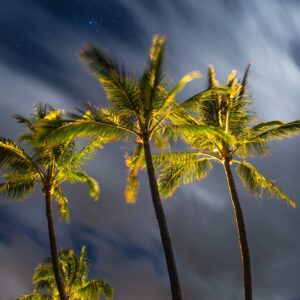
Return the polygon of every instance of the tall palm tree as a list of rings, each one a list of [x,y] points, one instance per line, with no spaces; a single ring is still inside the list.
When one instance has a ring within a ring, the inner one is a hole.
[[[40,131],[40,139],[55,142],[59,142],[67,137],[82,136],[93,136],[123,138],[128,141],[133,136],[136,147],[132,155],[128,156],[126,162],[128,166],[128,176],[125,194],[128,202],[134,202],[137,194],[138,184],[138,173],[145,160],[148,175],[152,198],[166,259],[173,299],[182,299],[181,290],[176,266],[169,232],[159,193],[151,155],[150,141],[153,140],[156,146],[162,147],[167,145],[167,140],[163,133],[163,129],[169,124],[169,120],[181,117],[186,113],[178,105],[175,99],[176,94],[184,87],[186,83],[199,76],[199,72],[192,72],[184,76],[172,90],[168,91],[163,72],[163,60],[165,45],[165,37],[154,35],[149,55],[148,66],[140,78],[136,79],[106,53],[92,45],[88,45],[81,53],[81,58],[100,82],[111,104],[109,107],[103,108],[88,106],[87,111],[77,115],[73,115],[73,120],[65,121],[60,128],[55,130],[59,124],[54,122],[41,122],[39,127]]]
[[[237,165],[236,171],[243,184],[249,191],[262,193],[266,192],[285,201],[295,208],[295,203],[272,182],[259,173],[252,164],[244,159],[250,157],[261,156],[268,153],[268,142],[291,136],[300,132],[300,121],[285,123],[278,121],[272,121],[258,124],[251,106],[252,102],[246,90],[249,65],[241,82],[236,77],[236,72],[232,71],[228,78],[226,85],[220,85],[216,79],[213,67],[209,66],[208,74],[209,80],[208,89],[186,100],[181,106],[189,113],[191,117],[186,125],[174,126],[173,130],[176,134],[180,133],[183,140],[194,151],[159,154],[153,157],[156,168],[160,171],[159,182],[160,191],[163,197],[169,197],[181,183],[186,184],[203,179],[213,167],[212,162],[220,163],[224,168],[234,211],[238,234],[243,268],[245,296],[246,300],[252,299],[251,269],[249,249],[247,240],[245,224],[231,168],[232,163]]]
[[[60,297],[63,300],[67,299],[64,287],[64,281],[61,275],[58,259],[57,250],[57,245],[52,213],[52,200],[55,199],[59,206],[59,211],[62,218],[67,221],[69,220],[68,200],[62,190],[61,186],[63,182],[68,181],[72,183],[77,182],[86,182],[89,186],[90,192],[90,196],[96,200],[99,194],[98,182],[81,169],[82,164],[88,159],[92,157],[96,147],[101,147],[102,140],[100,138],[82,148],[80,151],[76,149],[74,141],[70,139],[58,145],[50,147],[42,146],[36,146],[35,141],[36,129],[36,123],[41,119],[56,120],[62,119],[63,115],[62,111],[56,110],[50,106],[41,104],[36,107],[35,113],[30,119],[19,115],[15,116],[18,121],[26,126],[27,132],[20,136],[20,140],[24,142],[26,147],[30,152],[26,151],[14,142],[8,139],[0,138],[0,168],[8,173],[3,174],[4,181],[0,185],[0,194],[6,198],[11,199],[24,199],[27,195],[31,193],[37,184],[41,185],[45,200],[47,222],[53,268],[56,282]]]
[[[111,300],[113,297],[113,291],[112,287],[102,280],[87,280],[88,276],[88,266],[86,254],[86,248],[83,246],[81,250],[80,256],[75,255],[73,250],[67,250],[63,249],[59,251],[59,260],[64,280],[67,299],[72,300],[97,300],[103,294],[107,300]],[[41,299],[50,300],[59,300],[59,293],[57,287],[50,256],[34,270],[33,282],[35,286],[33,293],[21,296],[18,300],[37,300]]]

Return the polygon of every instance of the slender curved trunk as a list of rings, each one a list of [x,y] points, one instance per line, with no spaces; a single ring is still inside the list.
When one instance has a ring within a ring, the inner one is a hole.
[[[53,269],[57,287],[59,294],[61,300],[67,300],[67,297],[65,292],[64,285],[63,281],[59,264],[59,260],[58,255],[55,231],[52,214],[52,204],[51,193],[48,188],[45,192],[46,211],[48,228],[48,232],[50,245],[52,262]]]
[[[156,178],[153,164],[149,141],[147,138],[144,138],[144,150],[148,176],[154,208],[159,227],[160,233],[161,238],[166,259],[170,282],[172,295],[172,300],[181,300],[182,298],[181,289],[178,275],[174,256],[173,251],[171,240],[168,229],[165,215],[163,209],[160,197]]]
[[[232,203],[234,209],[237,228],[239,239],[241,256],[243,265],[243,274],[244,284],[245,300],[252,300],[252,286],[251,271],[250,256],[247,238],[245,225],[242,211],[238,197],[236,189],[234,180],[232,174],[229,160],[225,160],[224,167],[230,192]]]

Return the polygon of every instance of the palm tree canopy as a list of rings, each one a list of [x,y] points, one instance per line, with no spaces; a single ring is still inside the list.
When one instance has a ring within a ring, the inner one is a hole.
[[[290,137],[300,132],[300,120],[287,123],[276,121],[258,123],[252,106],[252,102],[247,90],[247,78],[249,70],[249,65],[242,80],[237,79],[235,69],[230,73],[226,84],[222,85],[216,80],[214,68],[209,65],[208,72],[208,88],[204,91],[197,94],[182,103],[181,106],[190,116],[185,125],[177,126],[176,134],[180,134],[183,141],[194,150],[190,152],[167,153],[154,156],[154,160],[161,173],[159,180],[160,189],[164,197],[170,196],[181,183],[186,184],[204,178],[212,167],[211,162],[216,161],[222,163],[226,160],[237,165],[237,173],[243,183],[248,190],[261,193],[266,192],[284,200],[293,206],[296,204],[276,186],[273,182],[268,180],[244,159],[250,157],[260,156],[268,154],[268,143],[272,141]]]
[[[88,280],[88,266],[86,254],[86,248],[83,246],[81,250],[80,256],[76,256],[73,250],[67,250],[63,249],[59,251],[59,258],[63,276],[68,299],[73,300],[98,300],[101,295],[103,294],[107,300],[111,300],[113,297],[113,291],[112,287],[102,280]],[[46,299],[59,300],[59,296],[55,280],[54,274],[50,257],[47,257],[35,270],[33,278],[33,283],[35,286],[33,293],[28,295],[21,296],[18,300],[33,300]],[[44,291],[46,294],[39,294]]]
[[[43,190],[51,187],[51,193],[59,205],[61,218],[69,220],[68,200],[62,190],[61,184],[66,181],[73,183],[78,182],[86,182],[89,187],[91,197],[97,200],[99,196],[99,187],[97,181],[91,177],[82,169],[82,165],[93,156],[96,148],[102,148],[103,139],[99,138],[90,143],[78,150],[73,139],[69,139],[62,143],[54,146],[45,146],[37,145],[35,141],[36,135],[36,124],[41,120],[62,120],[64,115],[63,111],[55,109],[48,105],[40,104],[36,106],[34,114],[29,119],[19,115],[14,116],[19,122],[25,125],[27,129],[26,133],[22,134],[19,139],[30,152],[26,151],[13,141],[4,138],[0,138],[0,168],[6,172],[3,175],[4,181],[0,185],[0,192],[5,198],[12,199],[24,199],[34,188],[36,184],[40,184]]]
[[[110,103],[108,107],[97,107],[89,105],[85,111],[71,115],[71,120],[67,120],[63,123],[51,122],[45,120],[39,124],[39,140],[48,143],[59,143],[67,138],[77,136],[100,137],[110,137],[114,139],[134,137],[137,146],[132,155],[128,155],[126,162],[129,169],[125,196],[130,203],[135,201],[138,185],[137,175],[144,157],[143,148],[140,144],[145,140],[153,140],[156,146],[160,148],[168,146],[168,136],[166,132],[171,120],[178,123],[190,116],[178,104],[175,99],[177,93],[182,90],[186,83],[201,76],[199,72],[192,72],[184,76],[173,88],[169,90],[164,76],[163,61],[165,46],[165,40],[163,36],[155,35],[152,40],[152,45],[150,49],[147,68],[138,79],[137,79],[121,65],[114,60],[111,56],[93,45],[86,46],[80,54],[81,58],[94,75],[100,82]]]

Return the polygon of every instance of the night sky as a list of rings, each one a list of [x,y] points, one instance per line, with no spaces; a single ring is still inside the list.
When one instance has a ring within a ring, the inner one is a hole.
[[[250,61],[253,65],[249,77],[249,86],[260,120],[274,120],[291,121],[300,118],[300,5],[299,1],[223,0],[154,0],[66,1],[0,0],[0,136],[15,139],[23,130],[11,116],[16,113],[28,115],[37,102],[47,102],[70,111],[89,101],[104,105],[108,103],[96,79],[92,78],[78,59],[78,53],[87,42],[92,42],[105,49],[119,60],[124,62],[132,72],[139,74],[145,65],[152,35],[157,32],[167,36],[166,63],[169,78],[175,82],[184,74],[193,70],[200,70],[205,76],[189,84],[178,98],[179,102],[204,88],[206,84],[206,70],[209,63],[215,66],[218,79],[225,80],[231,69],[237,69],[240,76]],[[65,185],[65,189],[70,198],[71,224],[65,224],[56,218],[58,242],[60,247],[72,247],[78,252],[83,243],[87,246],[91,277],[104,279],[115,287],[115,300],[159,300],[170,299],[169,283],[159,235],[145,174],[141,176],[142,184],[137,203],[133,205],[126,204],[123,195],[126,178],[124,151],[131,151],[131,146],[120,144],[108,146],[97,154],[96,159],[88,164],[87,169],[101,183],[101,200],[96,204],[89,198],[86,187]],[[181,187],[172,198],[163,203],[167,216],[185,299],[226,300],[242,299],[243,292],[241,264],[233,211],[221,167],[216,167],[203,182]],[[300,300],[300,208],[294,209],[282,202],[272,199],[252,198],[239,183],[237,187],[245,217],[252,260],[254,300]],[[0,199],[0,300],[14,300],[22,294],[32,291],[31,281],[34,268],[49,252],[44,203],[39,187],[25,202],[12,202]],[[252,161],[267,178],[272,178],[300,207],[299,162],[300,136],[271,145],[272,156]]]

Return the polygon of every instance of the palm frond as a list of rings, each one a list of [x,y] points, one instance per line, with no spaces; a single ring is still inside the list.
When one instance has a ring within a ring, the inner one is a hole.
[[[14,142],[8,139],[0,138],[0,166],[1,168],[8,169],[14,171],[20,170],[25,171],[29,171],[30,169],[37,168],[36,164],[35,164],[32,160],[25,152],[25,151]]]
[[[49,295],[37,294],[26,294],[28,295],[24,295],[16,299],[19,300],[53,300],[53,297]]]
[[[209,171],[212,167],[212,165],[209,158],[197,158],[193,155],[191,155],[190,160],[187,160],[188,155],[185,152],[182,159],[175,162],[174,160],[174,156],[170,156],[172,163],[168,163],[166,159],[163,169],[162,167],[158,178],[158,183],[161,195],[165,198],[170,197],[178,187],[182,184],[189,184],[195,181],[198,181],[206,177]],[[177,157],[178,159],[181,155],[177,153]]]
[[[113,290],[108,284],[103,281],[99,280],[90,280],[86,285],[79,290],[78,290],[76,294],[83,299],[96,300],[100,298],[98,297],[102,294],[105,296],[106,300],[110,300],[113,299]]]
[[[176,138],[180,133],[186,142],[190,143],[190,138],[194,136],[197,137],[201,136],[206,137],[210,136],[213,140],[214,139],[218,138],[230,144],[235,144],[236,142],[234,136],[233,136],[228,132],[223,131],[216,127],[208,125],[196,125],[189,124],[185,125],[174,125],[166,126],[164,130],[167,135],[172,136]]]
[[[88,266],[86,256],[86,249],[83,245],[80,256],[75,255],[74,251],[70,249],[61,249],[58,254],[63,277],[67,294],[70,299],[91,300],[95,300],[99,299],[99,296],[104,295],[107,300],[111,300],[113,297],[113,291],[112,287],[102,280],[93,280],[87,281],[88,271]],[[35,286],[33,294],[21,296],[26,298],[19,298],[23,300],[34,299],[49,299],[58,300],[59,297],[54,275],[51,258],[47,257],[35,270],[33,278],[33,282]],[[29,298],[34,296],[39,297],[45,296],[39,293],[40,290],[45,290],[51,294],[50,298]]]
[[[88,185],[89,189],[89,193],[90,197],[96,201],[99,199],[100,191],[100,187],[96,179],[92,178],[92,177],[87,175],[85,172],[81,171],[77,171],[76,173],[78,177],[78,181],[81,182],[86,182]]]
[[[283,123],[279,121],[274,121],[263,123],[258,124],[252,128],[253,136],[250,140],[251,141],[259,140],[263,140],[267,142],[274,140],[280,140],[287,137],[291,137],[295,135],[300,133],[300,120],[296,120],[288,123]]]
[[[95,154],[97,149],[103,149],[103,144],[109,141],[101,137],[98,137],[93,141],[89,143],[85,146],[79,151],[74,154],[74,152],[68,161],[68,165],[64,167],[69,166],[73,168],[80,168],[86,161],[91,159],[93,158]]]
[[[31,130],[33,126],[32,121],[29,119],[21,115],[17,114],[13,116],[18,122],[18,123],[23,124],[29,129]]]
[[[165,42],[164,36],[154,35],[152,39],[152,45],[149,54],[149,66],[147,72],[146,71],[147,76],[146,81],[149,85],[150,90],[148,96],[144,97],[144,104],[146,109],[151,109],[153,105],[152,102],[155,96],[158,87],[161,83],[163,79],[163,66],[162,68],[164,54]]]
[[[290,204],[293,207],[297,206],[293,200],[292,200],[275,185],[272,181],[268,180],[254,168],[254,166],[247,162],[239,162],[236,168],[236,172],[246,188],[251,192],[261,195],[264,193],[266,193],[270,195],[283,200]]]
[[[280,126],[284,124],[282,121],[274,120],[272,121],[259,123],[252,127],[252,131],[257,132],[266,131],[264,130],[274,129],[272,128],[276,127]]]
[[[227,79],[227,81],[226,86],[231,87],[234,85],[236,79],[236,75],[237,71],[236,70],[232,70]]]
[[[4,198],[9,199],[23,200],[24,198],[34,190],[35,184],[34,179],[29,177],[27,179],[26,177],[21,179],[12,178],[15,174],[4,174],[4,177],[6,181],[0,184],[0,193]]]
[[[184,101],[181,105],[182,109],[183,108],[195,118],[203,123],[207,125],[219,126],[220,124],[219,120],[220,112],[226,108],[226,104],[227,100],[226,99],[230,93],[231,89],[230,87],[218,85],[218,86],[210,88],[199,93]]]
[[[144,159],[144,155],[143,146],[140,142],[135,149],[132,155],[127,155],[125,161],[126,165],[128,168],[127,182],[124,194],[125,198],[128,203],[135,203],[136,201],[139,186],[138,173],[142,166],[143,161]]]
[[[128,133],[127,128],[122,128],[117,125],[110,122],[90,120],[81,119],[83,120],[72,121],[68,122],[43,120],[38,123],[37,128],[37,138],[39,142],[48,145],[55,145],[60,144],[66,141],[66,140],[73,139],[77,137],[86,137],[93,138],[98,137],[107,138],[111,136],[115,137],[117,136],[121,136]]]
[[[98,78],[104,89],[108,98],[118,110],[128,114],[132,113],[137,111],[139,101],[137,85],[130,76],[121,65],[113,61],[113,60],[110,56],[100,49],[95,47],[94,45],[88,45],[81,51],[80,56],[83,61],[91,71],[94,76]]]
[[[217,86],[219,86],[219,82],[216,79],[215,70],[213,66],[214,65],[209,65],[208,68],[208,88],[213,88]]]
[[[249,63],[246,68],[241,84],[241,89],[240,91],[239,98],[243,99],[242,98],[246,95],[247,83],[248,77],[251,65],[250,63]]]
[[[193,80],[201,77],[201,73],[197,71],[193,71],[183,76],[180,80],[175,86],[169,93],[167,97],[165,99],[162,107],[161,108],[161,109],[165,109],[169,107],[174,101],[177,94],[184,88],[187,83]]]
[[[213,89],[208,89],[196,94],[184,101],[181,105],[182,108],[188,111],[197,115],[198,117],[199,106],[204,105],[206,104],[201,102],[211,101],[215,92],[216,91],[212,88]]]
[[[168,153],[153,154],[152,157],[155,168],[158,172],[164,165],[171,165],[176,164],[183,165],[192,161],[195,161],[199,159],[201,155],[199,152],[166,152]]]
[[[82,246],[80,255],[78,263],[78,270],[77,272],[78,276],[81,280],[86,281],[88,274],[88,265],[87,260],[86,247],[84,246]]]
[[[269,154],[268,144],[264,141],[258,139],[251,142],[247,142],[239,144],[237,144],[233,151],[238,157],[245,159],[248,157],[265,156]]]
[[[56,186],[54,190],[53,196],[54,196],[59,206],[59,212],[60,216],[65,222],[69,222],[70,220],[70,216],[68,204],[68,200],[62,190],[60,186]]]
[[[33,118],[33,120],[37,121],[44,118],[47,115],[53,111],[55,111],[55,108],[51,105],[47,103],[46,104],[41,102],[34,105],[33,111],[34,109],[34,113],[32,114]]]
[[[166,149],[170,149],[169,137],[162,132],[164,131],[157,131],[153,133],[151,137],[153,141],[156,148],[161,150]]]

